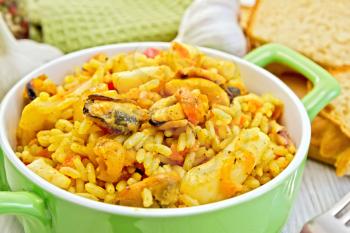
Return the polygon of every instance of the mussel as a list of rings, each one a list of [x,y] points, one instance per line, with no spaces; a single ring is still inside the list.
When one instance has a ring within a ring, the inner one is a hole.
[[[131,132],[135,132],[140,128],[141,123],[149,120],[149,115],[148,111],[136,105],[133,101],[125,99],[119,99],[113,98],[106,96],[94,94],[95,95],[90,95],[86,101],[83,109],[83,113],[97,124],[105,128],[114,133],[119,134],[127,134]]]
[[[229,97],[231,102],[232,102],[232,100],[236,97],[241,95],[241,90],[239,88],[231,86],[229,86],[225,88],[225,90]]]
[[[41,75],[35,78],[34,78],[27,83],[25,88],[24,91],[24,97],[27,102],[31,102],[33,100],[37,97],[38,97],[40,93],[44,91],[50,95],[52,95],[56,94],[56,85],[51,81],[50,81],[46,75]]]
[[[26,85],[25,91],[25,95],[30,101],[34,100],[37,96],[38,95],[32,84],[32,82],[28,82]]]

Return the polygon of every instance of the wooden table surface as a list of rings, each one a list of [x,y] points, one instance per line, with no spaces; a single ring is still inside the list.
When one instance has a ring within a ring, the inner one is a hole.
[[[350,192],[350,177],[344,177],[342,178],[336,177],[333,168],[309,160],[307,163],[303,178],[302,186],[289,220],[285,228],[282,233],[299,233],[300,229],[304,222],[328,209],[330,207],[338,200],[348,192]],[[14,217],[4,216],[0,216],[0,233],[24,233],[20,225]]]

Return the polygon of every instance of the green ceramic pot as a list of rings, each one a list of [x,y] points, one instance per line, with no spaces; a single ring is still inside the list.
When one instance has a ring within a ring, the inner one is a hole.
[[[285,107],[283,122],[286,126],[297,147],[297,154],[291,163],[283,172],[270,182],[246,194],[226,200],[196,207],[173,209],[148,209],[127,207],[105,204],[80,197],[65,191],[47,182],[29,170],[24,165],[16,156],[13,150],[15,146],[15,132],[22,107],[22,91],[26,83],[32,78],[44,73],[57,82],[62,81],[63,77],[75,67],[80,65],[94,54],[102,52],[110,55],[125,51],[143,50],[149,47],[154,47],[162,49],[169,47],[169,43],[131,43],[99,47],[78,52],[62,57],[34,71],[14,86],[5,97],[2,103],[0,113],[0,141],[3,152],[0,157],[0,188],[5,191],[0,192],[0,214],[16,215],[22,224],[26,233],[85,233],[89,232],[108,233],[222,233],[230,232],[235,233],[275,233],[280,232],[288,216],[299,187],[310,140],[310,122],[323,107],[339,94],[339,87],[335,80],[323,69],[306,58],[283,46],[274,44],[263,46],[249,54],[243,59],[210,49],[200,48],[203,52],[211,56],[223,58],[235,62],[239,67],[243,78],[249,90],[259,94],[268,92],[272,93],[284,101]],[[273,75],[260,67],[274,62],[282,63],[301,73],[313,82],[314,88],[301,102],[289,88]]]

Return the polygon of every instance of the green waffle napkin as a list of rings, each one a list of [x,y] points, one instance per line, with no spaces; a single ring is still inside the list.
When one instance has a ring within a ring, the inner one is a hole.
[[[175,38],[182,15],[191,2],[191,0],[26,0],[25,8],[28,15],[31,26],[30,32],[31,38],[55,46],[65,52],[69,52],[99,45],[123,42],[138,41],[169,41]]]

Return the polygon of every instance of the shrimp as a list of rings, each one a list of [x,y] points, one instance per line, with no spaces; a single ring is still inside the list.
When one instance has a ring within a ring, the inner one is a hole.
[[[218,155],[207,162],[191,169],[183,178],[180,188],[180,192],[189,196],[197,200],[200,204],[204,204],[222,200],[233,196],[241,191],[243,183],[252,172],[255,166],[259,164],[262,156],[265,153],[269,146],[269,138],[257,128],[252,128],[250,129],[242,130],[238,136],[222,151]]]
[[[118,142],[114,140],[103,137],[99,139],[94,148],[94,152],[97,156],[97,161],[99,165],[98,170],[98,178],[104,181],[113,183],[118,181],[121,175],[123,167],[127,161],[125,157],[126,152],[122,145]]]
[[[170,81],[165,84],[165,92],[167,95],[171,95],[176,93],[180,88],[186,88],[191,90],[198,89],[202,94],[207,95],[208,99],[210,105],[217,104],[226,105],[224,106],[229,106],[230,101],[228,96],[226,92],[217,84],[213,82],[206,79],[200,78],[188,78],[186,79],[174,79]]]
[[[183,109],[184,113],[189,121],[193,124],[196,124],[201,123],[205,120],[206,112],[207,114],[209,108],[207,95],[204,95],[200,94],[199,90],[196,89],[192,91],[186,88],[180,88],[175,94],[176,97],[181,105]]]
[[[175,172],[169,172],[167,173],[160,173],[150,177],[146,178],[141,181],[131,185],[126,188],[119,193],[118,194],[118,200],[121,205],[139,207],[143,207],[143,202],[141,194],[142,190],[146,188],[150,190],[157,201],[162,205],[168,205],[173,204],[177,201],[179,185],[180,181],[180,176]]]

